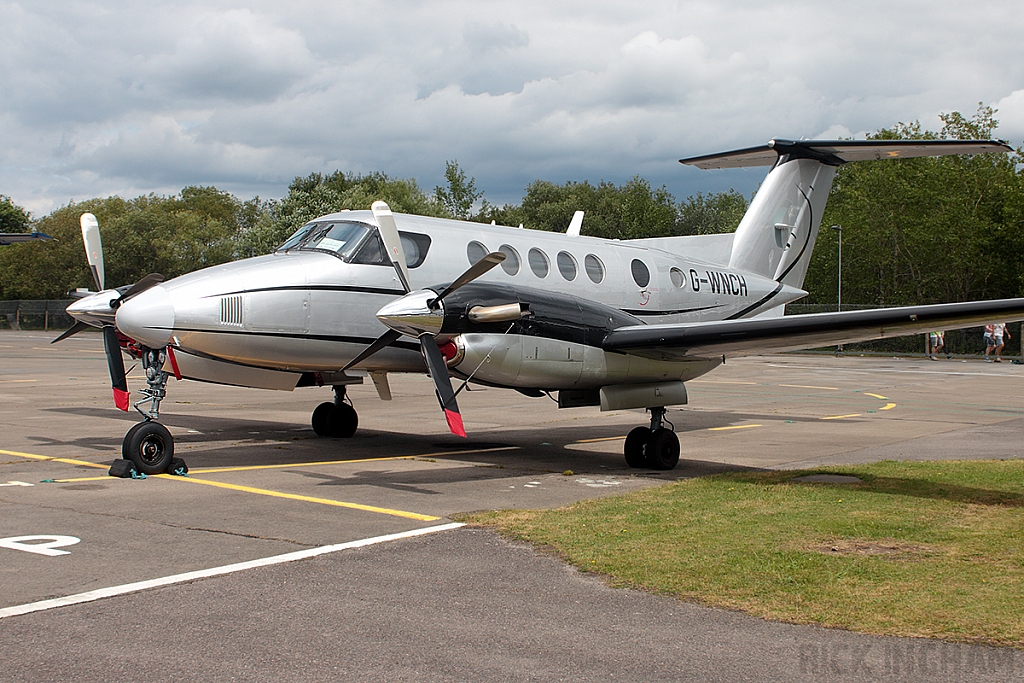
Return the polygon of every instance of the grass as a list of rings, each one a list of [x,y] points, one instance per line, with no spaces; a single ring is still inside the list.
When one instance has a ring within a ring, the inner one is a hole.
[[[550,549],[581,570],[603,574],[613,585],[639,588],[717,606],[739,609],[764,618],[882,634],[916,636],[1024,647],[1024,461],[884,462],[861,466],[833,467],[797,472],[739,472],[688,480],[612,498],[585,501],[557,510],[485,512],[467,516],[465,520]],[[863,480],[856,484],[792,484],[793,477],[813,473],[848,474]]]

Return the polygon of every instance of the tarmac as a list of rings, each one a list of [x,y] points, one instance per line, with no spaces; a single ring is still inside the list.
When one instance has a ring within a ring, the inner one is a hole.
[[[511,391],[475,388],[458,395],[469,439],[449,435],[427,377],[392,376],[392,402],[379,401],[371,382],[349,389],[361,426],[352,439],[317,439],[308,423],[314,406],[332,398],[326,387],[275,392],[171,380],[161,414],[190,470],[189,477],[110,478],[105,473],[137,417],[113,407],[100,337],[86,332],[52,347],[43,332],[0,332],[0,681],[260,680],[460,681],[655,680],[1024,680],[1024,651],[881,637],[772,622],[635,591],[614,589],[529,547],[450,522],[457,513],[484,509],[552,507],[735,468],[798,468],[889,459],[1019,458],[1024,427],[1024,366],[973,361],[788,355],[732,360],[688,386],[691,405],[668,411],[683,446],[678,468],[666,473],[629,469],[621,456],[625,433],[648,420],[643,411],[560,410],[547,398],[532,399]],[[129,371],[130,389],[143,385],[140,368]]]

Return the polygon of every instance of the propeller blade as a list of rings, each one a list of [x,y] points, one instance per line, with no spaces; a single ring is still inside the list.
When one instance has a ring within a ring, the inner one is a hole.
[[[133,297],[154,286],[164,281],[164,275],[157,273],[150,273],[142,278],[116,299],[111,302],[111,308],[117,308],[128,299]]]
[[[406,293],[412,291],[409,282],[408,268],[401,241],[393,215],[388,205],[382,201],[377,201],[372,204],[371,209],[378,226],[378,231],[384,244],[387,253],[398,274],[400,280]]]
[[[103,333],[104,347],[107,359],[114,400],[116,407],[126,412],[128,411],[130,395],[127,386],[126,377],[122,353],[116,330],[113,326],[103,326]]]
[[[90,327],[91,326],[81,321],[76,321],[73,326],[50,342],[54,344],[74,335]]]
[[[506,259],[506,255],[500,252],[491,252],[478,261],[468,269],[446,288],[434,299],[429,303],[432,308],[436,305],[448,295],[483,275]]]
[[[463,437],[467,437],[463,424],[462,418],[458,408],[445,361],[434,339],[433,335],[426,333],[419,338],[423,355],[427,365],[429,373],[434,382],[439,401],[446,418],[451,433]]]
[[[105,287],[103,253],[97,217],[90,213],[83,213],[80,218],[81,230],[88,262],[98,291],[103,291]]]
[[[342,368],[342,372],[346,371],[350,368],[376,353],[400,338],[403,333],[390,329],[382,335],[365,349],[351,361]]]

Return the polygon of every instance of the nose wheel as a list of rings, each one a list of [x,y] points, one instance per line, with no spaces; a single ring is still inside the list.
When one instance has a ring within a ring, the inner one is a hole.
[[[131,460],[137,471],[150,475],[163,473],[167,471],[174,454],[174,443],[172,435],[163,425],[153,421],[144,421],[131,428],[124,438],[122,446],[122,459]]]
[[[680,447],[678,438],[672,429],[664,427],[665,408],[651,408],[651,427],[637,427],[628,433],[624,446],[624,454],[627,465],[632,468],[647,468],[657,470],[671,470],[678,464]]]

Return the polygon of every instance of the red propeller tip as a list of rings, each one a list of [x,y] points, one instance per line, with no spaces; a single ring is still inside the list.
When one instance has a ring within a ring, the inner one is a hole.
[[[445,408],[444,413],[451,433],[465,438],[467,436],[460,413]]]
[[[129,408],[130,398],[130,392],[119,389],[115,387],[113,390],[113,394],[115,405],[118,409],[127,412]]]

